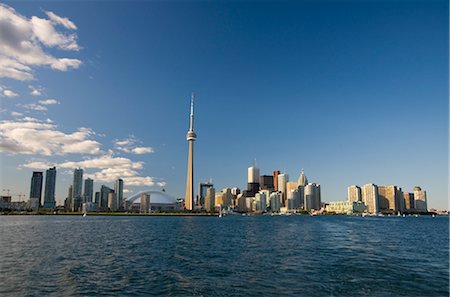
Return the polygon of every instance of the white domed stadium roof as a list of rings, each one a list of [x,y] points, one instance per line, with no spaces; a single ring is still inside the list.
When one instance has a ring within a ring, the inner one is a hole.
[[[150,203],[165,204],[173,204],[178,203],[176,199],[165,192],[156,190],[150,190],[146,191],[142,191],[135,194],[127,198],[126,200],[132,203],[140,203],[140,198],[142,193],[146,193],[150,195]]]

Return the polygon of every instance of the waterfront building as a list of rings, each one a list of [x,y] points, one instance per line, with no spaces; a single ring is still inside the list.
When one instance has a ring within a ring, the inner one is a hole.
[[[395,211],[398,212],[402,212],[402,214],[405,210],[405,202],[403,192],[401,188],[397,186],[395,186]]]
[[[95,192],[94,199],[94,203],[98,208],[100,204],[100,192]]]
[[[208,212],[213,212],[215,209],[215,190],[213,186],[206,188],[205,201],[205,210]]]
[[[214,203],[215,207],[221,207],[223,204],[223,197],[222,192],[220,192],[215,194],[215,201]]]
[[[56,167],[53,167],[46,170],[45,184],[44,197],[44,203],[43,208],[47,209],[51,209],[55,208],[56,204],[55,194],[56,182]]]
[[[114,192],[109,192],[108,195],[108,207],[109,211],[117,211],[118,207],[117,201],[117,194]]]
[[[108,187],[104,185],[102,185],[100,191],[100,197],[98,207],[99,210],[106,211],[108,208],[108,196],[110,192],[113,192],[113,190]]]
[[[300,204],[300,194],[298,189],[297,188],[293,188],[295,189],[288,190],[287,195],[287,205],[286,203],[287,210],[294,210],[299,208]]]
[[[274,170],[273,173],[273,179],[274,187],[274,191],[278,191],[278,176],[280,173],[280,171],[278,170]]]
[[[70,210],[70,212],[73,208],[72,204],[73,202],[73,196],[72,198],[73,192],[73,186],[71,185],[69,185],[68,190],[68,194],[65,200],[64,206],[66,210]]]
[[[241,193],[237,195],[237,203],[236,203],[238,211],[241,212],[245,212],[247,211],[246,206],[246,196]]]
[[[308,211],[315,210],[319,210],[321,207],[321,190],[320,185],[318,185],[314,183],[308,183],[304,188],[304,209]]]
[[[270,194],[270,209],[272,212],[276,212],[280,211],[280,192],[274,192]]]
[[[114,191],[116,195],[117,203],[116,201],[117,207],[117,209],[121,209],[120,210],[124,209],[123,204],[124,200],[123,199],[123,180],[120,178],[115,181],[114,190]]]
[[[73,181],[73,190],[72,197],[73,201],[72,203],[73,209],[71,210],[75,211],[79,211],[81,210],[82,200],[82,192],[83,174],[83,170],[84,169],[78,168],[74,170]]]
[[[391,185],[387,186],[379,185],[378,188],[379,202],[379,206],[380,212],[387,213],[391,213],[396,211],[395,202],[395,186]]]
[[[267,209],[266,203],[267,197],[265,192],[259,191],[261,192],[259,192],[255,194],[254,205],[253,209],[256,211],[263,212],[265,212]]]
[[[259,191],[260,187],[259,181],[260,179],[260,173],[259,168],[256,167],[256,166],[252,166],[248,168],[248,187],[247,189],[248,195],[253,196]]]
[[[144,192],[140,194],[140,213],[148,213],[150,208],[150,194]]]
[[[366,208],[369,213],[377,213],[380,211],[379,208],[379,201],[378,186],[374,184],[365,184],[361,189],[362,203],[363,201],[366,206]]]
[[[407,192],[403,192],[404,199],[405,203],[405,209],[408,210],[414,210],[414,194],[412,193]]]
[[[415,186],[414,189],[414,207],[416,211],[422,212],[426,212],[428,209],[427,204],[427,200],[426,191],[422,190],[420,186]]]
[[[404,203],[404,196],[400,187],[392,185],[384,186],[378,186],[379,202],[379,207],[381,212],[388,213],[392,213],[403,212],[405,208]]]
[[[225,208],[230,207],[232,203],[232,200],[233,196],[230,188],[224,188],[221,193],[222,193],[222,206]]]
[[[270,175],[264,175],[260,176],[260,189],[263,190],[267,190],[274,191],[274,177]]]
[[[189,144],[188,153],[188,161],[187,180],[186,184],[185,205],[185,210],[194,210],[194,143],[197,137],[196,133],[194,131],[194,97],[193,93],[191,98],[190,121],[190,127],[188,132],[186,138]]]
[[[252,212],[254,211],[253,202],[255,199],[255,197],[246,197],[245,200],[245,210],[248,212]]]
[[[146,194],[149,198],[148,202],[148,208],[144,205],[142,208],[143,210],[147,209],[153,212],[170,211],[175,211],[180,210],[184,208],[184,203],[182,202],[182,198],[179,202],[177,199],[163,191],[153,190],[146,190],[148,191],[139,192],[127,198],[126,199],[126,204],[130,205],[129,210],[133,212],[140,212],[141,208],[141,202],[142,194]],[[144,203],[146,203],[146,198],[144,198]]]
[[[87,203],[93,202],[93,180],[89,178],[86,178],[84,184],[84,188],[83,203],[89,202]]]
[[[212,182],[208,181],[204,182],[200,182],[199,187],[199,195],[198,193],[199,198],[197,204],[201,207],[205,207],[206,209],[205,203],[207,202],[205,202],[207,191],[208,188],[212,188],[214,186]]]
[[[329,212],[333,212],[339,214],[348,214],[363,213],[365,209],[365,205],[364,202],[360,201],[352,201],[349,200],[345,201],[341,201],[329,202],[327,206],[326,207],[326,211]]]
[[[43,172],[34,171],[32,175],[31,182],[30,190],[30,194],[29,198],[37,198],[38,204],[38,208],[40,203],[42,194],[43,174]]]
[[[274,191],[266,190],[261,190],[258,192],[263,193],[264,193],[266,198],[266,209],[270,207],[270,194]]]
[[[347,192],[348,192],[347,195],[348,201],[362,201],[362,192],[360,187],[356,185],[352,185],[348,187]]]
[[[285,205],[286,195],[286,184],[289,180],[289,176],[287,174],[283,173],[282,174],[278,174],[278,190],[281,194],[281,200],[280,202],[283,207]]]

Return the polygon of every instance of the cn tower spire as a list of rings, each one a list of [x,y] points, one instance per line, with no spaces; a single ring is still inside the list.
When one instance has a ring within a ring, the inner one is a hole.
[[[193,131],[194,123],[194,94],[193,92],[191,96],[191,100],[190,117],[190,127],[189,131]]]
[[[188,163],[187,178],[186,187],[185,202],[185,206],[186,210],[194,210],[194,163],[193,165],[194,157],[193,153],[194,149],[194,141],[196,140],[197,136],[194,130],[194,94],[193,92],[191,97],[190,114],[190,123],[189,130],[187,133],[186,138],[189,144],[188,149]]]

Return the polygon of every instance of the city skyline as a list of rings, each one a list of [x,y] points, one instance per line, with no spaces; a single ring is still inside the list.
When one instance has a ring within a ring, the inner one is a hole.
[[[429,208],[448,209],[448,154],[448,56],[447,2],[441,1],[429,3],[330,3],[325,6],[309,3],[258,4],[259,10],[246,3],[204,3],[178,4],[136,3],[130,7],[122,3],[87,3],[82,7],[76,3],[22,3],[6,1],[2,7],[2,19],[33,32],[39,40],[34,46],[56,60],[32,64],[23,57],[11,57],[1,48],[3,59],[18,61],[32,70],[1,66],[1,124],[2,140],[0,188],[27,195],[32,171],[46,170],[54,165],[58,171],[56,190],[57,204],[61,204],[72,181],[72,170],[80,166],[98,189],[102,185],[112,186],[117,177],[124,178],[124,197],[148,187],[163,188],[176,197],[184,197],[186,177],[186,108],[190,91],[196,91],[196,129],[203,136],[196,144],[196,155],[194,187],[211,176],[218,189],[234,186],[245,189],[246,169],[256,157],[262,174],[271,174],[275,169],[296,177],[302,167],[320,183],[323,201],[346,200],[348,186],[370,183],[401,186],[409,190],[418,185],[426,189]],[[91,19],[84,17],[84,10],[106,11]],[[113,48],[117,41],[106,32],[111,29],[124,41]],[[124,14],[128,28],[122,27],[115,19]],[[52,28],[61,35],[47,36],[44,28]],[[15,44],[2,35],[1,43],[14,48]],[[12,31],[18,39],[28,40],[27,35]],[[27,140],[34,132],[40,139]],[[313,18],[327,20],[326,25]]]

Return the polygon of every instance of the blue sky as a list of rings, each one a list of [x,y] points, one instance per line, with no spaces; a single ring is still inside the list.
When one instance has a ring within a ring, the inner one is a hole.
[[[398,185],[410,192],[415,184],[428,191],[429,206],[446,209],[448,202],[448,1],[342,1],[248,2],[199,2],[107,1],[39,2],[5,1],[1,9],[22,19],[23,23],[13,17],[0,19],[0,39],[11,48],[0,47],[0,70],[2,134],[0,188],[28,195],[32,168],[44,168],[52,163],[58,165],[57,199],[60,203],[66,196],[73,165],[86,166],[86,173],[95,178],[95,191],[101,184],[112,185],[111,180],[122,171],[126,175],[125,186],[131,193],[146,187],[163,187],[176,197],[184,194],[187,159],[187,133],[190,92],[196,92],[195,181],[212,178],[217,189],[235,186],[245,188],[247,167],[256,159],[262,174],[270,174],[275,168],[287,173],[296,181],[302,167],[310,180],[321,184],[323,201],[345,200],[347,185],[369,183]],[[30,69],[12,73],[11,59]],[[25,128],[39,139],[32,143],[20,132]],[[17,40],[31,42],[34,49],[25,48]],[[50,139],[52,149],[45,149]],[[39,91],[31,95],[32,87]]]

